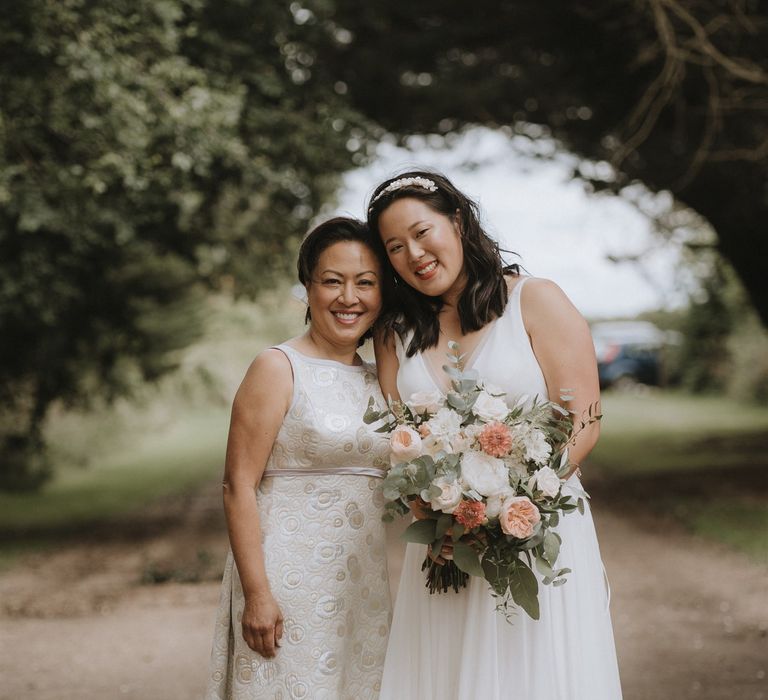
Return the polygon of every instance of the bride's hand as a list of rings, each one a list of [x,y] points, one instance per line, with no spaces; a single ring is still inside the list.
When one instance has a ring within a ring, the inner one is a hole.
[[[280,609],[272,594],[268,594],[251,599],[246,599],[242,619],[242,628],[244,640],[251,649],[265,658],[273,658],[283,635],[283,617]]]
[[[453,547],[452,530],[450,527],[445,534],[446,538],[438,555],[433,555],[431,547],[428,547],[428,555],[431,560],[438,564],[442,565],[453,558]]]

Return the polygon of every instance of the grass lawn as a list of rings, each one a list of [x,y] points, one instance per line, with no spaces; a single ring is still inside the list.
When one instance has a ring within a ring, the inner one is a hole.
[[[164,496],[192,489],[222,473],[229,410],[217,406],[212,410],[182,417],[160,429],[133,435],[127,444],[123,443],[115,453],[95,459],[86,467],[68,466],[57,471],[55,476],[39,493],[19,494],[0,493],[0,533],[34,533],[54,536],[57,529],[64,530],[124,515]]]
[[[618,504],[634,500],[654,512],[669,514],[695,534],[721,542],[746,554],[755,561],[768,566],[768,407],[752,406],[717,397],[696,397],[672,393],[654,392],[639,396],[607,393],[604,397],[600,443],[589,458],[589,469],[595,469],[595,476],[607,481]]]
[[[646,395],[635,396],[607,392],[603,398],[603,416],[600,440],[589,460],[603,473],[614,475],[656,473],[671,471],[731,468],[753,468],[757,470],[768,467],[768,408],[743,404],[720,397],[698,397],[679,394],[654,392]]]

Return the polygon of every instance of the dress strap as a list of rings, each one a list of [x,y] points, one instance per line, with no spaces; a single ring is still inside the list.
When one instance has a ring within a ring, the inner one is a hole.
[[[373,467],[360,467],[348,466],[344,467],[322,466],[323,467],[300,468],[288,468],[266,469],[263,474],[263,478],[282,476],[288,477],[303,476],[328,475],[355,475],[382,478],[386,477],[386,470]]]

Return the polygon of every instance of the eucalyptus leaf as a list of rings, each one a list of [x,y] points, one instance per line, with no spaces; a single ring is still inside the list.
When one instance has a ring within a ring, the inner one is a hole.
[[[550,565],[553,565],[558,558],[561,544],[560,539],[556,533],[549,531],[544,537],[543,545],[544,547],[544,557]]]
[[[470,546],[462,542],[454,542],[453,555],[453,560],[457,567],[466,573],[473,576],[483,577],[484,572],[481,566],[477,552]]]
[[[436,537],[442,538],[446,533],[451,526],[453,518],[450,514],[444,513],[437,519],[436,532]]]
[[[516,604],[520,606],[532,619],[538,620],[540,616],[540,611],[538,597],[538,582],[535,575],[531,570],[522,560],[518,560],[517,564],[510,573],[509,580],[509,589],[512,597]]]
[[[433,519],[422,519],[413,523],[405,530],[401,536],[405,541],[423,544],[430,544],[436,540],[436,527],[437,521]]]
[[[554,571],[549,563],[545,559],[541,557],[537,557],[535,561],[536,568],[542,575],[546,577],[550,577],[554,576]]]

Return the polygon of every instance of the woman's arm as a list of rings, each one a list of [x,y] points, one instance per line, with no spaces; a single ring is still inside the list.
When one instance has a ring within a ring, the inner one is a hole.
[[[573,413],[574,429],[578,429],[582,419],[586,419],[590,405],[596,404],[598,414],[600,397],[595,351],[588,325],[585,320],[560,288],[550,280],[531,278],[521,291],[521,305],[524,323],[532,344],[534,353],[544,374],[550,400],[568,408]],[[596,443],[599,435],[599,422],[595,422],[578,432],[569,450],[569,460],[577,467],[590,452]],[[574,398],[570,401],[562,401],[560,397],[564,390]]]
[[[374,348],[378,378],[381,390],[385,399],[399,400],[400,398],[397,386],[397,375],[399,368],[399,361],[396,353],[394,332],[390,332],[385,335],[380,331],[374,335]]]
[[[267,579],[261,542],[261,530],[256,498],[256,488],[260,481],[275,440],[291,401],[293,381],[290,363],[281,351],[271,349],[264,352],[253,361],[234,399],[227,448],[223,493],[224,505],[231,546],[243,589],[245,605],[242,621],[243,636],[249,647],[266,658],[273,657],[283,633],[283,620],[281,612],[273,596]]]

